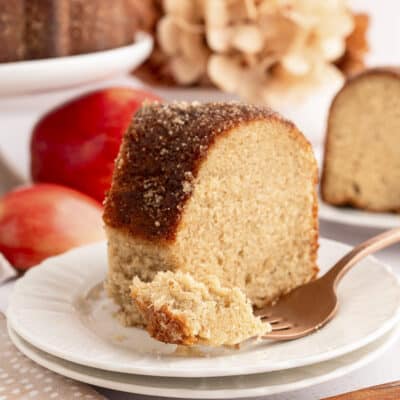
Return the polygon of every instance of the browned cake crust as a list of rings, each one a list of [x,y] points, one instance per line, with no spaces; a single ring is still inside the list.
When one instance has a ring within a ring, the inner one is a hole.
[[[400,79],[400,68],[392,67],[381,67],[377,68],[371,68],[366,70],[347,79],[343,86],[335,96],[331,104],[328,117],[324,148],[324,155],[320,189],[321,197],[326,203],[338,206],[350,206],[371,211],[389,211],[385,209],[384,210],[368,207],[358,202],[353,198],[341,197],[343,198],[332,200],[327,193],[326,177],[328,168],[327,161],[330,147],[330,143],[333,139],[330,133],[334,116],[332,112],[341,93],[354,83],[359,81],[360,79],[364,79],[374,75],[392,76],[397,79]],[[399,210],[390,210],[395,211],[399,212]]]
[[[86,53],[114,48],[132,43],[138,21],[135,11],[138,6],[135,0],[0,0],[0,62],[15,61],[26,59],[37,59]]]
[[[162,342],[166,343],[182,345],[192,345],[196,343],[197,339],[196,337],[192,335],[183,316],[181,317],[173,314],[169,311],[168,306],[165,305],[156,311],[151,305],[137,301],[136,303],[144,315],[147,322],[146,329],[149,332],[150,336]]]
[[[174,239],[184,205],[191,193],[193,180],[197,175],[200,165],[207,156],[208,151],[217,138],[230,130],[250,121],[269,119],[284,120],[269,108],[235,103],[175,103],[167,105],[159,103],[146,104],[139,110],[124,138],[114,171],[113,183],[105,202],[104,221],[108,226],[124,230],[129,233],[147,240],[160,240],[170,241]],[[308,145],[305,139],[298,133],[298,138]],[[294,128],[290,121],[284,122]],[[296,135],[296,129],[290,129]]]
[[[71,4],[70,6],[69,35],[70,40],[69,47],[70,54],[79,54],[103,50],[130,44],[133,42],[134,34],[136,27],[135,9],[136,5],[130,0],[94,0],[90,1],[84,0],[70,0]]]
[[[69,19],[70,4],[65,3],[65,1],[54,2],[53,0],[46,0],[36,1],[35,0],[25,2],[25,50],[24,59],[37,59],[56,56],[61,56],[68,55],[69,51],[69,31],[68,27]]]
[[[15,61],[23,59],[25,50],[23,41],[24,35],[24,0],[0,0],[0,62],[4,62]]]

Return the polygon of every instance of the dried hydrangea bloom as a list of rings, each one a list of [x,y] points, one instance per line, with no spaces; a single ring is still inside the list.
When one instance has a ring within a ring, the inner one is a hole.
[[[187,85],[203,82],[207,76],[215,85],[226,91],[238,94],[247,100],[259,102],[267,102],[265,93],[292,85],[305,87],[309,84],[321,81],[331,68],[332,64],[343,56],[346,50],[346,39],[354,30],[354,18],[347,5],[345,0],[321,1],[317,0],[166,0],[162,4],[164,14],[157,25],[157,37],[161,51],[166,54],[169,70],[177,83]]]

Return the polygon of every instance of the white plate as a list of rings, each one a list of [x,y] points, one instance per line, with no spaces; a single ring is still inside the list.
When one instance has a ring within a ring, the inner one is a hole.
[[[145,395],[176,398],[204,399],[233,398],[264,396],[302,389],[331,380],[352,372],[374,360],[392,345],[400,334],[399,326],[372,343],[360,349],[330,361],[316,364],[306,367],[292,369],[280,372],[273,372],[262,374],[217,378],[188,378],[184,379],[174,378],[165,378],[123,374],[96,369],[69,362],[45,353],[31,345],[18,336],[9,325],[10,338],[20,351],[35,362],[55,372],[70,378],[90,384],[110,389]]]
[[[286,342],[250,341],[242,346],[241,350],[216,349],[210,350],[200,349],[200,354],[190,354],[184,357],[176,353],[176,346],[163,344],[150,338],[142,329],[122,327],[113,316],[116,307],[104,294],[101,283],[104,279],[107,267],[106,243],[99,243],[70,251],[61,256],[49,259],[39,266],[31,270],[17,283],[10,302],[8,317],[17,333],[36,347],[58,357],[87,366],[113,371],[145,375],[187,377],[225,376],[258,373],[302,366],[331,359],[352,351],[373,341],[393,327],[400,317],[400,290],[399,281],[389,268],[372,258],[366,259],[350,272],[340,285],[338,294],[341,307],[336,318],[317,333],[295,341]],[[321,238],[319,263],[323,271],[332,266],[339,257],[349,250],[348,246]]]
[[[392,213],[382,213],[370,212],[348,207],[334,207],[320,200],[319,207],[319,217],[322,219],[327,221],[349,225],[362,226],[374,228],[385,229],[400,227],[400,215]]]
[[[129,71],[141,64],[150,54],[154,42],[150,35],[140,32],[135,37],[135,42],[130,45],[109,50],[71,56],[0,64],[0,96],[24,94],[35,92],[41,92],[74,86],[96,81],[120,73]]]

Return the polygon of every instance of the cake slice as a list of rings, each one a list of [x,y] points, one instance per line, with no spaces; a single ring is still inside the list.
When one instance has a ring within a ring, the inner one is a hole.
[[[130,285],[135,275],[144,282],[150,282],[159,271],[180,271],[189,273],[198,281],[215,274],[223,287],[239,287],[255,306],[260,307],[314,278],[318,270],[316,263],[318,243],[317,202],[316,193],[317,171],[315,159],[310,145],[294,125],[267,108],[237,103],[176,103],[170,104],[150,103],[139,110],[124,137],[114,171],[112,185],[105,202],[104,220],[108,239],[109,270],[107,280],[107,290],[121,308],[120,318],[127,325],[139,325],[145,323],[130,295]]]
[[[334,99],[330,110],[328,122],[322,182],[322,199],[328,203],[335,205],[348,205],[372,211],[400,212],[400,72],[392,69],[373,69],[365,72],[348,81]]]
[[[135,276],[131,289],[133,298],[147,324],[147,329],[151,336],[161,341],[168,343],[187,345],[201,344],[210,346],[233,345],[240,343],[249,338],[263,335],[271,330],[270,325],[262,322],[259,318],[254,316],[251,304],[242,291],[238,288],[230,288],[222,287],[217,277],[213,276],[208,276],[201,282],[195,280],[190,274],[179,271],[175,273],[169,272],[159,272],[151,282],[145,283]]]

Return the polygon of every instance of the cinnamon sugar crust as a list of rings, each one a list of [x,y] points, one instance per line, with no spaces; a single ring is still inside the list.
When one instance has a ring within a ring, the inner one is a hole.
[[[284,120],[280,116],[269,108],[232,102],[228,103],[191,103],[181,102],[171,104],[147,103],[136,114],[130,127],[125,135],[115,167],[112,186],[106,198],[105,205],[104,222],[111,227],[121,229],[129,233],[147,240],[161,240],[170,241],[174,240],[184,205],[192,191],[192,184],[197,175],[201,163],[207,156],[208,151],[218,137],[243,123],[270,118]],[[285,121],[289,126],[294,127],[291,122]],[[299,135],[306,145],[306,140]]]

